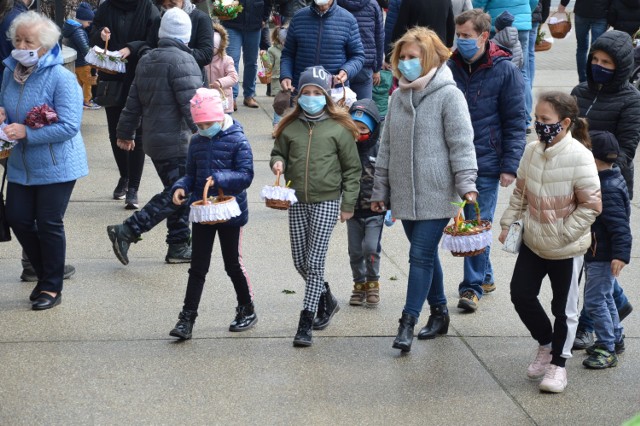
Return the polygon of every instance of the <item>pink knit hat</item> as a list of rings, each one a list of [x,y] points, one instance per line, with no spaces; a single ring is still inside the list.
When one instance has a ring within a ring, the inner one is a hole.
[[[198,88],[194,96],[190,101],[191,112],[194,123],[213,122],[219,122],[224,120],[224,112],[222,103],[219,92],[216,90],[204,88]]]

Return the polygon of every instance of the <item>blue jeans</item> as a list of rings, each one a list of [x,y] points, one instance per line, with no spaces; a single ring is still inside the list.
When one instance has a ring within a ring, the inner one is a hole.
[[[444,292],[443,272],[438,255],[438,247],[443,231],[450,219],[440,219],[417,221],[402,220],[402,224],[406,235],[410,243],[409,262],[410,263],[406,301],[403,312],[418,318],[428,294],[430,305],[446,305],[447,301]]]
[[[532,96],[531,81],[529,71],[529,57],[528,53],[529,49],[529,40],[531,31],[527,30],[524,31],[518,30],[518,38],[520,42],[523,54],[523,65],[522,72],[525,82],[525,96],[526,120],[526,126],[529,127],[531,122],[532,100]]]
[[[241,52],[244,66],[244,70],[242,78],[243,98],[255,97],[255,82],[257,74],[257,61],[261,36],[261,30],[249,31],[242,31],[230,28],[226,28],[229,42],[227,49],[227,53],[233,58],[236,71],[238,74]],[[237,98],[239,90],[237,84],[233,86],[233,94],[234,100]]]
[[[360,72],[354,76],[349,78],[349,85],[352,90],[356,93],[358,99],[371,99],[373,91],[373,79],[372,81],[373,69],[371,68],[362,68]]]
[[[459,294],[472,289],[480,299],[483,294],[483,290],[481,286],[484,283],[490,284],[494,283],[493,272],[492,266],[490,260],[490,246],[487,246],[486,250],[478,256],[464,257],[464,277],[459,286]],[[477,176],[476,185],[478,192],[478,201],[480,208],[480,213],[481,219],[492,221],[496,208],[499,184],[499,179],[495,177],[491,177]],[[465,218],[470,219],[476,217],[475,209],[475,205],[467,205],[464,209]]]
[[[535,43],[537,36],[538,29],[540,24],[538,23],[532,23],[532,28],[529,34],[528,47],[528,53],[523,51],[523,55],[527,57],[528,59],[527,69],[529,81],[529,86],[532,90],[535,76]],[[532,96],[525,98],[525,106],[529,118],[533,109],[533,101]]]
[[[628,299],[624,293],[622,287],[620,286],[618,281],[614,277],[612,296],[617,309],[620,309],[629,303]],[[580,313],[578,327],[580,329],[589,332],[594,332],[594,321],[589,315],[587,311],[584,306]]]
[[[579,82],[583,82],[587,80],[586,71],[588,51],[592,43],[607,30],[607,20],[604,18],[600,19],[592,18],[585,18],[575,15],[575,30],[577,42],[576,59],[578,74],[579,78]],[[589,33],[591,33],[591,41],[589,37]]]
[[[611,272],[611,266],[610,262],[585,262],[586,283],[585,288],[584,305],[588,313],[594,320],[595,331],[598,343],[604,344],[609,352],[613,352],[615,347],[615,342],[619,342],[622,338],[622,328],[619,321],[618,312],[613,297],[613,288],[615,279]]]

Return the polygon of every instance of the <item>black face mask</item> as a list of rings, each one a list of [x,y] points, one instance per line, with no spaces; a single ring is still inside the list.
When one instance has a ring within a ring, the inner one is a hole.
[[[540,141],[548,144],[552,143],[553,139],[563,130],[561,123],[559,122],[551,124],[541,123],[543,122],[535,121],[535,129]]]

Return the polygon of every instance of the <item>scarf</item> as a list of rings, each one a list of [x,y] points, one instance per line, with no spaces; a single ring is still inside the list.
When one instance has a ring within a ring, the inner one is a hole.
[[[401,77],[399,81],[399,88],[402,90],[407,90],[411,89],[417,91],[424,90],[428,84],[433,78],[438,68],[434,67],[424,76],[420,77],[413,81],[409,81],[405,78]]]
[[[26,67],[19,63],[17,63],[14,72],[14,80],[19,84],[24,85],[26,81],[36,68],[37,64],[31,67]]]

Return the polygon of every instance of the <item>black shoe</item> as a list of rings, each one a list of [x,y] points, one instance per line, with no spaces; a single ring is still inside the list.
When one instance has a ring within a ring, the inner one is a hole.
[[[625,305],[618,310],[619,317],[619,321],[622,322],[624,318],[625,318],[633,311],[633,307],[628,301]]]
[[[426,326],[421,329],[417,336],[419,340],[423,340],[432,339],[439,335],[447,334],[450,321],[448,310],[446,305],[438,305],[430,308],[431,315],[430,315]]]
[[[27,282],[37,282],[38,278],[35,271],[32,267],[24,268],[20,277],[21,280]],[[76,271],[75,267],[71,265],[64,265],[64,274],[63,279],[67,279],[74,275]]]
[[[193,326],[195,322],[196,317],[198,316],[197,311],[187,310],[182,310],[179,315],[179,320],[176,324],[174,328],[169,332],[170,336],[177,337],[182,340],[186,340],[191,339]]]
[[[39,283],[34,287],[29,297],[29,300],[33,302],[34,301],[38,298],[42,291],[40,288]]]
[[[312,329],[314,316],[313,312],[306,310],[302,310],[300,314],[298,329],[293,341],[293,346],[300,347],[307,347],[312,345]]]
[[[138,189],[136,188],[128,188],[127,193],[126,191],[125,205],[125,209],[130,210],[132,210],[139,209],[138,196]]]
[[[126,178],[121,177],[118,182],[118,183],[113,192],[113,199],[117,200],[121,200],[124,199],[127,192],[128,186],[128,179]]]
[[[234,332],[241,332],[249,329],[253,327],[258,321],[257,314],[256,316],[253,302],[248,304],[239,306],[236,309],[236,316],[233,322],[230,324],[229,331]]]
[[[583,350],[589,347],[594,345],[594,340],[593,333],[584,330],[578,327],[572,349],[575,350]]]
[[[409,352],[411,349],[415,325],[417,321],[417,318],[407,313],[403,312],[402,316],[399,320],[399,324],[398,331],[397,335],[393,343],[392,348],[399,349],[403,352]]]
[[[189,263],[191,262],[192,252],[191,245],[188,243],[177,243],[173,244],[170,244],[168,250],[167,254],[165,258],[166,263],[172,264]]]
[[[326,282],[324,283],[326,291],[321,297],[316,317],[313,322],[313,330],[323,330],[328,326],[334,314],[338,312],[340,308],[337,299],[331,293],[329,285]]]
[[[271,96],[271,83],[269,83],[265,86],[267,86],[266,91],[266,96],[269,97]]]
[[[32,303],[32,310],[46,310],[55,307],[61,303],[61,292],[58,292],[56,296],[54,297],[46,293],[42,292],[38,296]]]
[[[113,251],[120,262],[125,265],[129,264],[128,251],[131,243],[137,243],[140,239],[140,237],[136,237],[127,225],[123,224],[121,225],[111,225],[107,227],[108,236],[112,243]]]

